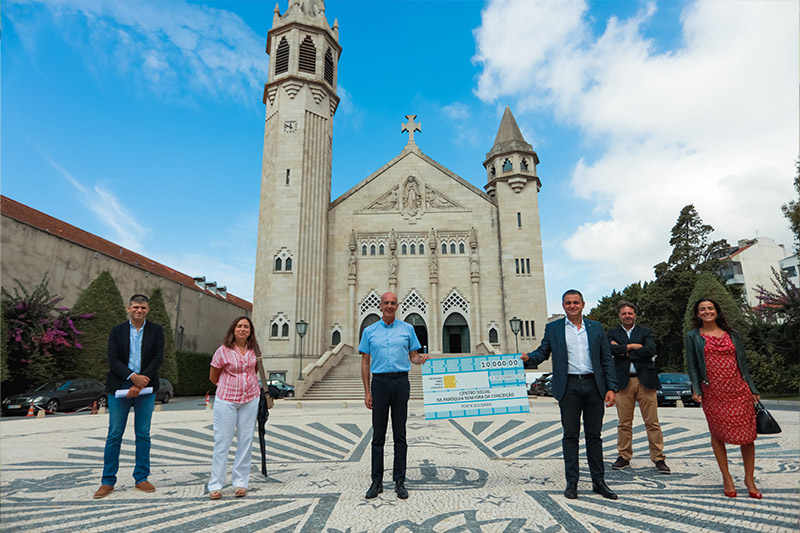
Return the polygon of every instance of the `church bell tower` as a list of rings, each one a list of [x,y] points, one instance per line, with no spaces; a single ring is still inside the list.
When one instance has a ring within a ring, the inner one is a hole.
[[[486,192],[497,201],[503,285],[506,338],[513,347],[514,335],[510,328],[509,319],[516,317],[521,320],[519,339],[520,350],[524,351],[536,348],[543,335],[547,317],[547,312],[538,201],[538,193],[542,184],[537,174],[538,156],[530,144],[525,141],[509,107],[506,107],[493,147],[487,154],[483,164],[487,172]]]
[[[276,3],[272,28],[268,31],[266,52],[270,57],[268,79],[264,88],[263,101],[266,106],[253,312],[256,332],[268,370],[287,371],[286,380],[293,382],[300,370],[297,322],[302,320],[309,324],[303,346],[309,362],[322,353],[325,307],[327,214],[330,201],[332,144],[332,122],[339,100],[336,91],[338,61],[342,50],[338,42],[338,21],[331,27],[326,20],[324,0],[290,0],[287,10],[281,15]]]

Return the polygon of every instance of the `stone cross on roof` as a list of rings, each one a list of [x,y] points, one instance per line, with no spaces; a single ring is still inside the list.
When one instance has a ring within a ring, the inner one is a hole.
[[[409,137],[407,146],[416,146],[414,139],[414,131],[418,131],[421,132],[421,123],[415,123],[414,120],[417,116],[415,115],[408,115],[404,116],[408,119],[408,123],[401,123],[401,132],[409,132]]]

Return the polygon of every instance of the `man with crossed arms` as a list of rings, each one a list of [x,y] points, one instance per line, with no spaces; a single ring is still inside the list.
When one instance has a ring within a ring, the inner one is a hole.
[[[645,424],[648,439],[650,458],[659,472],[663,474],[670,474],[671,470],[665,463],[663,436],[658,418],[657,407],[657,391],[661,386],[653,359],[656,353],[656,347],[651,329],[636,325],[636,311],[633,303],[626,301],[620,301],[617,306],[621,326],[611,329],[607,333],[615,363],[618,391],[616,398],[616,404],[618,416],[617,439],[618,458],[611,467],[618,470],[629,467],[632,456],[632,427],[635,403],[639,403],[640,412]]]

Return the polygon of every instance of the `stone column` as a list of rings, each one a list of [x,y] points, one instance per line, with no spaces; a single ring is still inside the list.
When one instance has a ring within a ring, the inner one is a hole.
[[[356,319],[356,291],[357,265],[356,255],[357,245],[355,231],[351,229],[351,235],[349,245],[349,260],[348,273],[349,295],[348,318],[345,326],[347,334],[350,338],[350,344],[357,349],[358,337]]]
[[[431,252],[430,257],[430,292],[431,296],[430,307],[430,326],[428,334],[429,340],[429,353],[442,354],[441,327],[439,323],[440,311],[440,305],[438,295],[438,260],[436,254],[436,248],[434,246],[429,248]]]

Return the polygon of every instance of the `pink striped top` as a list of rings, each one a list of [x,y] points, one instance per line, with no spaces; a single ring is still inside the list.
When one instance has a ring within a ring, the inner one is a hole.
[[[212,359],[211,366],[221,370],[216,392],[216,397],[225,401],[233,403],[246,403],[258,397],[260,392],[256,370],[256,355],[252,349],[248,349],[244,356],[234,348],[228,348],[223,345],[218,348]]]

